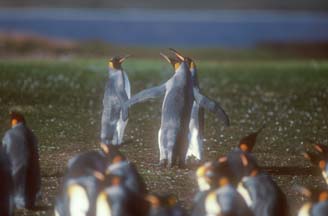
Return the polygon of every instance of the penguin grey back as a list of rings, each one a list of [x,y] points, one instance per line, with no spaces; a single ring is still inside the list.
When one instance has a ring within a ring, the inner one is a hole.
[[[127,121],[122,121],[121,111],[123,103],[129,99],[130,95],[130,84],[128,78],[126,74],[122,69],[121,64],[125,59],[126,57],[122,58],[118,57],[115,57],[110,60],[109,65],[109,78],[106,84],[104,96],[103,101],[103,110],[101,122],[101,139],[102,143],[107,144],[112,144],[114,145],[121,144],[123,139],[124,131]]]

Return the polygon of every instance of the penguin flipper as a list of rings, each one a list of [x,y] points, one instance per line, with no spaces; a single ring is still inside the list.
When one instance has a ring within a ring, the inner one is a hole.
[[[160,96],[165,93],[165,84],[158,86],[143,90],[135,95],[131,97],[131,98],[127,103],[128,107],[130,107],[135,104],[138,103],[152,99]]]
[[[224,110],[219,103],[215,101],[210,99],[203,95],[199,92],[199,89],[194,87],[193,90],[195,100],[200,106],[213,113],[217,115],[217,117],[223,121],[226,127],[230,125],[230,121],[228,116],[225,112]]]
[[[166,89],[165,86],[165,84],[161,84],[163,85],[158,86],[143,90],[138,93],[130,98],[129,100],[125,102],[122,108],[122,117],[124,121],[128,118],[128,109],[135,104],[149,100],[160,96],[164,94]]]

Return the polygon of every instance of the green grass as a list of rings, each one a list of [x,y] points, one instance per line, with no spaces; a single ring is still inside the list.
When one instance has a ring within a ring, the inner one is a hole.
[[[206,95],[219,101],[231,117],[231,126],[226,128],[210,114],[206,114],[205,143],[205,159],[209,160],[225,154],[236,145],[241,137],[266,124],[267,126],[259,138],[254,153],[262,165],[268,166],[305,168],[310,164],[302,158],[301,152],[310,147],[309,139],[328,144],[328,62],[304,61],[225,61],[221,62],[209,61],[201,61],[198,65],[201,88]],[[43,197],[42,204],[50,208],[53,203],[53,198],[58,190],[59,178],[62,174],[68,159],[76,153],[90,149],[97,148],[99,140],[100,119],[104,86],[107,78],[106,59],[71,59],[67,60],[0,60],[0,131],[2,136],[9,126],[8,113],[11,109],[21,110],[26,116],[28,124],[39,138],[43,181]],[[190,207],[192,198],[196,190],[193,170],[160,170],[156,165],[158,161],[157,133],[160,122],[160,100],[134,106],[131,110],[125,138],[133,140],[129,145],[123,146],[122,150],[130,160],[136,163],[148,186],[151,191],[176,193],[185,206]],[[162,83],[172,75],[171,67],[162,60],[130,59],[123,64],[130,78],[133,94],[142,89]],[[291,188],[294,184],[324,186],[321,176],[312,176],[307,174],[294,176],[294,175],[278,175],[274,177],[287,194],[294,214],[302,200]],[[38,212],[19,211],[17,215],[49,215],[51,209]]]

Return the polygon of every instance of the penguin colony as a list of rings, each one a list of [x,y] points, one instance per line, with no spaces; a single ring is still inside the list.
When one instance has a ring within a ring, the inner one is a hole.
[[[131,91],[129,79],[121,65],[128,56],[122,57],[113,57],[109,62],[109,78],[106,85],[103,101],[103,110],[101,119],[100,148],[76,155],[68,161],[67,169],[60,186],[55,202],[54,212],[56,216],[222,216],[285,216],[289,215],[288,203],[284,194],[268,173],[262,170],[252,152],[257,137],[263,128],[242,138],[237,147],[230,152],[214,161],[203,163],[203,142],[204,110],[209,111],[222,121],[225,126],[229,126],[229,118],[219,103],[203,95],[200,90],[198,82],[196,65],[193,60],[180,54],[176,50],[170,49],[174,57],[161,54],[173,67],[174,73],[172,77],[162,85],[144,90],[131,97]],[[128,110],[133,105],[163,95],[161,124],[158,134],[158,144],[160,152],[159,166],[171,168],[176,165],[181,168],[185,167],[189,157],[195,157],[200,165],[195,172],[199,191],[194,195],[193,207],[189,213],[183,209],[174,195],[168,194],[153,194],[148,191],[145,183],[136,166],[132,163],[120,152],[119,148],[123,141],[124,131],[128,121]],[[28,127],[24,117],[21,113],[13,111],[9,113],[11,127],[4,135],[0,149],[0,216],[13,216],[15,208],[35,209],[37,201],[41,195],[40,191],[41,185],[38,145],[36,137]],[[299,186],[294,188],[309,199],[300,209],[297,216],[321,216],[328,215],[328,189],[315,189]],[[324,180],[328,185],[328,146],[320,144],[314,144],[314,152],[305,152],[303,156],[320,169]]]

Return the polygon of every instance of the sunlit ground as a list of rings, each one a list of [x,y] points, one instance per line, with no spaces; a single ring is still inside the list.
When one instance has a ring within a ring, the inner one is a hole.
[[[304,199],[292,189],[293,185],[309,185],[317,187],[325,186],[323,180],[311,167],[310,163],[304,160],[301,152],[311,147],[311,140],[328,144],[328,62],[302,61],[274,61],[258,62],[254,61],[214,62],[203,61],[198,63],[200,84],[203,91],[206,95],[219,101],[231,117],[231,126],[226,128],[210,114],[206,115],[205,144],[205,159],[210,160],[223,155],[236,146],[240,138],[266,124],[267,126],[259,137],[254,153],[261,165],[275,172],[274,177],[287,195],[289,200],[291,211],[294,215]],[[2,136],[9,126],[8,113],[10,109],[18,109],[26,114],[27,122],[39,138],[43,196],[40,209],[34,212],[21,211],[16,215],[50,215],[53,207],[53,200],[58,188],[59,180],[63,173],[68,159],[77,153],[97,148],[99,140],[100,118],[104,86],[107,78],[106,59],[88,60],[81,59],[68,61],[50,60],[41,62],[36,60],[27,61],[19,60],[0,61],[0,131]],[[136,163],[151,192],[170,192],[176,194],[184,206],[189,209],[196,189],[193,169],[182,170],[177,169],[162,170],[157,167],[158,159],[157,135],[160,121],[160,99],[155,102],[150,102],[138,105],[132,108],[125,136],[128,143],[121,148],[131,161]],[[123,64],[130,78],[133,94],[144,88],[160,84],[172,75],[172,70],[164,61],[146,60],[131,60]]]

